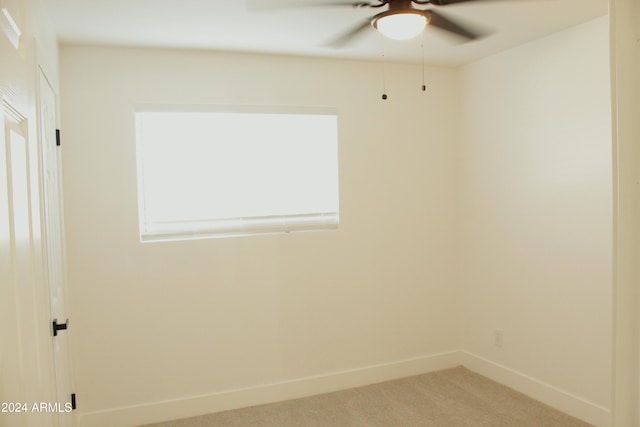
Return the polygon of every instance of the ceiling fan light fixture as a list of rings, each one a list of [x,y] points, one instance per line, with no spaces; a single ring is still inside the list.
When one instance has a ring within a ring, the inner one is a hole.
[[[422,14],[416,11],[396,11],[381,16],[374,21],[373,26],[385,37],[396,40],[408,40],[415,37],[421,33],[427,24],[427,18]]]

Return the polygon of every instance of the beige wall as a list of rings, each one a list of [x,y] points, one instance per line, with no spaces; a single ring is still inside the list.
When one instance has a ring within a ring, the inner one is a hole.
[[[566,400],[572,395],[579,398],[567,411],[583,416],[588,412],[590,421],[602,425],[607,424],[610,401],[612,265],[612,169],[607,17],[602,18],[480,61],[460,69],[460,84],[462,121],[460,145],[460,267],[464,320],[464,346],[471,364],[490,376],[499,378],[543,400]],[[503,331],[503,347],[495,346],[495,330]]]
[[[67,46],[61,49],[62,70],[65,195],[71,299],[75,329],[77,377],[83,426],[130,425],[304,395],[422,372],[461,363],[600,426],[608,425],[611,357],[612,187],[607,20],[602,18],[458,69],[427,68],[430,93],[420,93],[420,67],[387,64],[387,102],[381,101],[381,67],[379,63],[218,53]],[[138,243],[133,112],[135,103],[204,103],[326,105],[339,108],[341,225],[339,231],[148,244]],[[494,346],[494,331],[503,330],[503,347]]]
[[[61,67],[66,217],[71,298],[75,330],[78,397],[82,396],[83,425],[127,425],[330,390],[455,365],[460,344],[458,294],[454,275],[457,87],[453,71],[428,67],[429,93],[420,92],[420,66],[387,65],[387,102],[381,100],[381,66],[377,63],[197,52],[64,46],[61,50]],[[189,103],[326,105],[338,108],[341,224],[338,231],[147,244],[138,243],[133,110],[136,103]]]

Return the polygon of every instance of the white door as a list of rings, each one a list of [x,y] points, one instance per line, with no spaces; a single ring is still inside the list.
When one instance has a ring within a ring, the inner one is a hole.
[[[10,190],[11,183],[10,179],[9,156],[10,143],[8,140],[9,124],[18,125],[22,117],[8,117],[7,110],[16,110],[8,105],[10,101],[5,99],[4,91],[7,91],[9,76],[4,66],[5,58],[11,58],[12,52],[6,52],[14,47],[10,35],[5,30],[0,36],[0,55],[2,62],[0,69],[0,237],[0,325],[8,325],[0,329],[0,402],[8,402],[23,395],[20,389],[20,370],[15,368],[19,367],[20,357],[17,300],[14,266],[13,235],[13,224],[10,217],[13,213],[13,205]],[[7,426],[13,421],[3,413],[0,417],[0,426]],[[7,23],[2,23],[3,30]]]
[[[60,399],[56,391],[62,384],[62,380],[56,380],[50,305],[48,240],[42,234],[52,227],[46,227],[44,183],[45,179],[38,135],[49,125],[38,126],[39,106],[36,99],[38,77],[32,36],[28,32],[30,18],[24,14],[31,10],[29,0],[0,0],[0,326],[0,427],[41,427],[70,426],[64,404],[70,400],[69,395]],[[42,116],[54,117],[50,97],[44,88]]]
[[[21,2],[1,0],[2,12],[0,16],[0,150],[0,326],[0,400],[5,407],[0,415],[0,425],[8,427],[25,427],[39,424],[28,405],[37,397],[39,357],[38,345],[42,334],[38,332],[40,325],[36,317],[37,270],[34,266],[34,246],[30,192],[30,146],[33,114],[29,110],[28,85],[28,65],[25,57],[29,53],[22,49],[20,35],[23,24]],[[27,407],[19,406],[26,403]]]
[[[49,290],[52,323],[67,324],[67,329],[57,331],[53,337],[53,353],[55,370],[57,402],[70,405],[73,391],[73,384],[71,372],[69,336],[71,325],[68,320],[65,296],[66,270],[61,190],[60,148],[56,143],[56,96],[42,69],[38,69],[39,107],[39,126],[43,181],[43,234],[45,246],[46,278]],[[75,425],[75,412],[59,411],[58,415],[60,427],[70,427]]]
[[[40,217],[37,210],[39,195],[37,189],[38,176],[32,173],[37,170],[37,149],[33,127],[35,120],[29,97],[29,67],[26,50],[21,49],[19,31],[10,32],[21,24],[21,2],[2,3],[2,31],[0,38],[0,98],[0,302],[0,320],[2,327],[0,350],[0,376],[3,410],[0,414],[0,425],[14,427],[48,426],[53,415],[35,412],[32,406],[34,402],[51,400],[51,373],[42,362],[43,344],[46,337],[42,299],[39,251],[40,242],[38,236]],[[11,25],[7,25],[8,16],[12,16]]]

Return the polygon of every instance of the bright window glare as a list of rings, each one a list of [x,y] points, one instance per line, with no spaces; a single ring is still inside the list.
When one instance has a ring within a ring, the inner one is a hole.
[[[337,118],[335,114],[309,114],[276,112],[162,111],[138,111],[136,115],[138,154],[139,203],[142,240],[203,237],[218,235],[251,234],[261,232],[291,231],[301,229],[333,228],[337,226],[338,206]]]

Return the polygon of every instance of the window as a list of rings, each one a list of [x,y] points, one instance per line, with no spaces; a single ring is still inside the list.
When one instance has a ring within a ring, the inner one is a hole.
[[[177,108],[169,109],[139,108],[135,113],[136,123],[140,241],[219,237],[249,234],[336,229],[339,221],[337,130],[337,117],[334,111],[326,108],[242,107]]]

